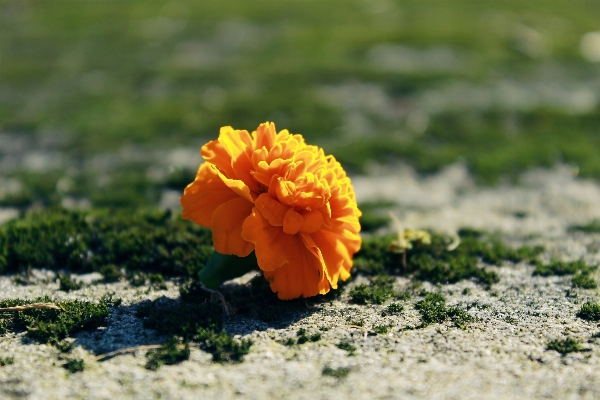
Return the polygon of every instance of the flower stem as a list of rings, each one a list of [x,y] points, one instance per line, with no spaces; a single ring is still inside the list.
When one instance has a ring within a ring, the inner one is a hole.
[[[227,255],[221,254],[215,251],[205,266],[198,274],[198,278],[207,288],[214,289],[218,287],[224,282],[241,276],[253,270],[258,269],[257,259],[254,252],[245,257],[238,257],[234,255]]]

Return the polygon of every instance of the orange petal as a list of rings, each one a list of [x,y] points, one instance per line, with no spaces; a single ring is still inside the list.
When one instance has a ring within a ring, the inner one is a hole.
[[[263,147],[270,151],[275,141],[276,133],[275,124],[273,123],[266,122],[261,124],[260,124],[256,131],[252,133],[255,143],[255,148],[261,149]]]
[[[214,166],[208,163],[203,163],[200,168],[194,182],[187,186],[182,197],[180,199],[183,209],[182,218],[191,220],[202,226],[210,228],[211,226],[213,211],[222,204],[239,196],[226,185],[219,176]]]
[[[227,126],[228,127],[222,127],[220,131],[218,140],[228,152],[231,156],[232,159],[237,159],[242,153],[246,153],[248,149],[252,150],[252,139],[248,132],[244,130],[235,130],[231,127]]]
[[[264,274],[265,278],[270,281],[270,285],[272,290],[277,293],[278,297],[283,300],[314,296],[320,293],[326,293],[329,289],[329,285],[323,274],[322,262],[306,245],[300,235],[284,235],[289,237],[289,242],[286,250],[289,255],[290,262],[287,263],[273,271],[266,271]]]
[[[300,230],[304,233],[312,233],[316,232],[321,229],[323,222],[323,214],[318,210],[311,210],[303,215],[304,219],[304,222]]]
[[[253,202],[249,187],[241,180],[234,179],[230,179],[220,172],[218,172],[219,177],[220,177],[224,184],[228,187],[239,196],[251,202]]]
[[[281,177],[279,177],[274,183],[273,181],[270,183],[275,185],[275,191],[280,202],[287,205],[292,205],[293,200],[293,196],[296,188],[294,183],[287,180]],[[271,188],[268,189],[271,191]]]
[[[223,174],[229,178],[236,178],[235,173],[232,167],[232,158],[225,147],[217,140],[213,140],[202,146],[201,150],[201,154],[204,159],[209,163],[214,164]]]
[[[283,205],[273,198],[266,193],[262,193],[255,201],[255,204],[257,209],[259,210],[263,217],[267,219],[271,225],[276,226],[282,226],[284,223],[284,217],[289,208]]]
[[[241,234],[244,221],[250,214],[253,207],[252,203],[241,197],[237,197],[222,204],[216,208],[212,216],[212,224],[213,244],[216,251],[222,254],[234,254],[240,257],[244,257],[250,254],[254,248],[253,244],[243,239]]]
[[[298,213],[291,207],[286,213],[283,220],[283,230],[285,233],[293,235],[297,233],[303,225],[305,221],[303,216]]]
[[[338,279],[346,280],[350,276],[349,272],[352,266],[352,256],[357,252],[360,247],[361,240],[359,234],[354,234],[348,231],[344,230],[338,233],[325,230],[321,230],[310,235],[316,245],[321,251],[326,267],[332,288],[337,288]]]
[[[268,220],[264,218],[258,209],[254,207],[250,215],[244,220],[242,231],[242,238],[255,244],[255,252],[260,269],[264,271],[271,271],[280,267],[284,264],[288,262],[288,253],[287,249],[290,245],[290,235],[284,234],[282,228],[271,225]]]

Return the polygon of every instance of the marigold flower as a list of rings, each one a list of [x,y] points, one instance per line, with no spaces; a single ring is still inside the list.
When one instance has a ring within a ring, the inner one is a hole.
[[[251,134],[244,130],[236,130],[231,127],[221,128],[218,140],[211,141],[202,147],[201,154],[206,162],[201,164],[194,182],[187,186],[180,200],[183,207],[182,217],[212,229],[214,249],[220,253],[246,257],[254,250],[259,267],[280,299],[291,299],[325,294],[332,288],[337,288],[338,279],[346,280],[350,275],[353,256],[361,247],[359,218],[362,213],[358,210],[353,187],[344,170],[333,156],[326,156],[321,148],[306,144],[302,136],[283,130],[277,133],[273,123],[263,123]]]

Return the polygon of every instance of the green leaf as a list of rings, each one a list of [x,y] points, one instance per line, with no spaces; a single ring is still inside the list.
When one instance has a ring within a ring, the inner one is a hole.
[[[215,289],[220,286],[223,282],[239,277],[250,271],[258,269],[257,259],[254,252],[245,257],[238,257],[234,255],[223,255],[215,251],[206,265],[198,274],[199,280],[207,287],[211,289]]]

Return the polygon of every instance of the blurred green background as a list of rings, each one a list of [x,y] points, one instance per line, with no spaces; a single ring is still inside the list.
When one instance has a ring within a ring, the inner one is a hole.
[[[267,119],[324,147],[354,173],[364,172],[369,164],[399,160],[426,174],[458,161],[464,162],[479,182],[487,185],[515,177],[531,167],[570,163],[585,177],[600,178],[600,2],[579,0],[508,1],[470,0],[291,0],[147,1],[0,0],[0,205],[26,208],[35,205],[136,207],[176,202],[179,191],[191,180],[200,161],[199,148],[225,125],[251,130]]]

